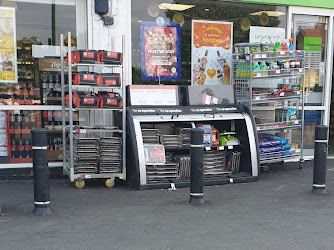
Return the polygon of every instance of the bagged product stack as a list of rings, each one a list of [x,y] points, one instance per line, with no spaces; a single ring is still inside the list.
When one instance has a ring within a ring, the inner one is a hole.
[[[290,145],[286,144],[290,141],[287,139],[279,136],[268,134],[263,134],[259,135],[259,147],[260,159],[262,160],[272,158],[276,158],[288,156],[292,156],[295,152],[295,148],[294,148]]]

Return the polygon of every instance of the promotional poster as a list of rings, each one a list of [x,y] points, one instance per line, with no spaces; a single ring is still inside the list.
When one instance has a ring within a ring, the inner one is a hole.
[[[143,80],[178,80],[181,75],[181,62],[180,58],[181,53],[180,48],[180,23],[164,23],[158,26],[156,22],[142,22],[140,26],[141,40],[141,62],[142,66],[141,70]]]
[[[0,7],[0,82],[17,82],[17,66],[16,45],[15,12],[15,8]]]
[[[191,78],[192,85],[229,85],[231,82],[232,55],[233,45],[232,37],[233,31],[233,23],[229,22],[203,21],[193,20],[192,25],[192,71]]]

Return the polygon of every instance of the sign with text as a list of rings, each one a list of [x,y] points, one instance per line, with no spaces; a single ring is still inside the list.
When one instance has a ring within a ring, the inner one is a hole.
[[[306,51],[321,51],[322,45],[322,38],[320,37],[304,37],[304,45],[303,50]]]
[[[227,85],[230,84],[231,74],[230,70],[232,65],[232,51],[233,43],[232,39],[233,29],[233,22],[226,22],[206,21],[192,20],[192,54],[191,77],[192,85],[216,85],[223,84]]]
[[[281,28],[265,27],[251,26],[250,29],[249,42],[252,43],[257,43],[259,42],[264,43],[268,43],[283,42],[281,41],[285,39],[285,29]]]
[[[178,86],[172,85],[132,85],[128,88],[130,88],[130,98],[131,106],[169,106],[174,106],[179,105],[178,96]]]
[[[181,76],[181,60],[180,37],[180,25],[177,23],[165,23],[161,26],[157,26],[156,22],[142,22],[140,26],[141,42],[141,72],[143,80],[178,80]]]
[[[0,7],[0,82],[17,82],[17,64],[16,43],[16,29],[15,12],[15,8]]]

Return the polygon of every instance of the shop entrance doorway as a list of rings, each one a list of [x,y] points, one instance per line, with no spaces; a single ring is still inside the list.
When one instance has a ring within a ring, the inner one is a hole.
[[[315,125],[328,124],[330,115],[330,103],[331,97],[330,92],[332,80],[332,42],[333,16],[329,13],[319,13],[319,10],[315,10],[311,8],[296,8],[292,7],[290,16],[291,20],[290,24],[291,36],[294,41],[294,47],[298,50],[304,50],[305,56],[304,99],[305,106],[304,110],[304,131],[303,135],[304,151],[304,155],[309,156],[313,156],[314,152],[314,145]]]

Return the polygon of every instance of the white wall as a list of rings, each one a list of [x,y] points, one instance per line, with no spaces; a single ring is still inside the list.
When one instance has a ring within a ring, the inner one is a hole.
[[[132,79],[131,72],[131,4],[131,0],[109,0],[109,12],[107,15],[114,17],[114,25],[108,26],[104,26],[100,16],[97,14],[95,14],[94,4],[94,0],[87,0],[88,36],[88,49],[97,49],[112,50],[112,38],[115,37],[115,51],[122,51],[122,35],[125,35],[125,48],[123,60],[123,64],[125,68],[125,74],[123,82],[127,84],[127,85],[131,84]]]

